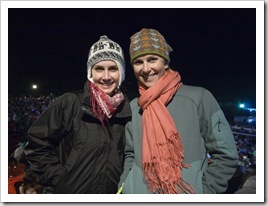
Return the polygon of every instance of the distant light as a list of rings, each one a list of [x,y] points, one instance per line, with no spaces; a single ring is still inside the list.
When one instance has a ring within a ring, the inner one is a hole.
[[[33,84],[32,87],[33,89],[37,89],[37,85],[35,84]]]
[[[240,108],[244,108],[246,106],[244,104],[240,104],[239,106]]]
[[[256,108],[246,108],[251,112],[256,112]]]

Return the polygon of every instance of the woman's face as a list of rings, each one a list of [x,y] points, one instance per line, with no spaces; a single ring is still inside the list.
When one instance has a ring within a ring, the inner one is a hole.
[[[95,64],[92,69],[92,75],[93,83],[97,86],[104,92],[110,96],[112,96],[113,95],[116,88],[118,87],[119,83],[120,74],[119,71],[117,64],[113,61],[109,60],[103,60],[105,61],[101,61]]]
[[[147,55],[144,55],[137,58],[133,61],[133,65],[134,73],[137,79],[141,84],[147,88],[149,88],[155,84],[164,74],[166,70],[168,67],[168,65],[164,58],[161,57],[157,55],[151,54]]]

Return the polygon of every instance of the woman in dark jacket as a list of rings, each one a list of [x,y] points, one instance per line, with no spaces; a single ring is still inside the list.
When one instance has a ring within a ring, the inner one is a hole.
[[[90,50],[87,64],[88,74],[88,79],[84,86],[84,90],[65,94],[56,99],[31,127],[28,132],[28,144],[25,150],[26,158],[39,183],[45,187],[44,193],[83,194],[101,193],[103,194],[116,193],[120,176],[123,170],[123,152],[125,144],[125,124],[131,119],[131,112],[128,100],[124,92],[121,88],[121,84],[125,77],[125,63],[122,48],[115,42],[111,40],[106,36],[101,36],[99,41],[92,45]]]

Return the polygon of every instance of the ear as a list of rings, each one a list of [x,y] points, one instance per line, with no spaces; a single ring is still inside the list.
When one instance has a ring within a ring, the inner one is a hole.
[[[169,66],[168,62],[165,58],[164,61],[165,66],[164,67],[166,71],[169,67]]]

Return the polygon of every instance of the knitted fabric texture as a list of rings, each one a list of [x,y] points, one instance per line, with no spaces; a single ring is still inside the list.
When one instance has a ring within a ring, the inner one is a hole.
[[[149,188],[149,192],[166,194],[187,193],[194,193],[193,188],[186,182],[182,178],[181,169],[189,167],[189,165],[183,164],[184,153],[182,144],[179,133],[173,120],[166,107],[167,104],[171,99],[182,84],[180,81],[181,79],[179,73],[169,69],[158,81],[155,85],[146,90],[146,89],[139,85],[140,99],[139,97],[138,104],[143,109],[142,120],[142,167],[145,179]]]
[[[124,97],[123,93],[119,90],[116,91],[115,95],[111,97],[105,93],[91,82],[89,81],[88,80],[88,85],[90,89],[90,97],[93,113],[100,121],[102,124],[103,125],[104,125],[104,121],[105,119],[107,123],[108,121],[108,119],[111,118],[116,111],[118,107],[121,103],[123,101]]]
[[[101,36],[98,42],[94,43],[90,49],[88,57],[87,66],[88,77],[87,75],[89,81],[93,82],[92,77],[92,67],[97,63],[104,60],[110,60],[114,61],[117,65],[120,73],[119,83],[119,87],[125,78],[125,63],[123,51],[119,44],[118,44],[110,39],[105,35],[104,35],[102,36]]]
[[[162,57],[168,61],[168,64],[170,61],[169,54],[172,50],[171,46],[168,45],[161,33],[154,29],[150,29],[144,28],[142,30],[136,33],[132,36],[130,38],[131,43],[130,44],[129,54],[130,52],[131,65],[133,62],[133,60],[140,56],[148,54],[154,54],[158,55]]]

